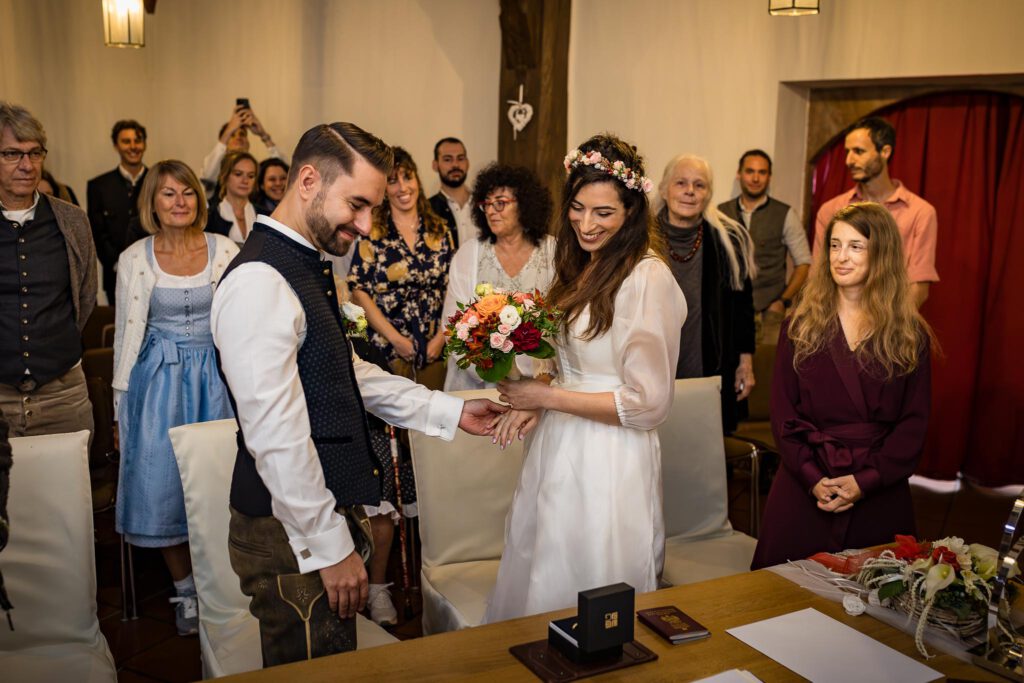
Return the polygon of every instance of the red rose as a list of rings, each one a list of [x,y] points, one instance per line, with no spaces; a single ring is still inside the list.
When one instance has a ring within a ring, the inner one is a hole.
[[[955,553],[944,546],[940,546],[933,549],[932,556],[932,560],[937,563],[944,563],[952,566],[954,570],[960,571],[960,567]]]
[[[509,339],[512,341],[515,352],[528,352],[538,350],[542,336],[542,332],[535,327],[532,322],[527,321],[520,324],[520,326],[509,335]]]

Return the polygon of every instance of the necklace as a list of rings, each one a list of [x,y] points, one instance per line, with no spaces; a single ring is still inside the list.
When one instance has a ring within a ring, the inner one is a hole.
[[[669,254],[674,261],[681,263],[686,263],[693,259],[699,250],[702,243],[703,233],[703,222],[697,227],[697,235],[693,245],[690,250],[685,256],[680,256],[669,244]]]

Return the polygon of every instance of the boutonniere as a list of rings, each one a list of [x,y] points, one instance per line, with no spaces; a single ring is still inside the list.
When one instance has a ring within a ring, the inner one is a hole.
[[[351,302],[345,301],[341,306],[343,316],[345,333],[347,337],[365,339],[367,338],[367,322],[363,308]]]

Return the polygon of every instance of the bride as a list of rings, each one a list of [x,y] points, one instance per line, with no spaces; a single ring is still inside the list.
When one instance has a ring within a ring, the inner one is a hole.
[[[513,408],[497,422],[495,441],[504,446],[528,434],[523,470],[506,524],[506,541],[496,584],[483,621],[487,623],[573,606],[580,591],[622,581],[632,585],[638,593],[656,590],[664,552],[660,447],[656,428],[667,416],[672,400],[681,328],[686,315],[685,299],[662,255],[662,245],[653,227],[647,194],[651,187],[636,149],[608,134],[592,137],[565,158],[566,177],[555,256],[555,279],[547,299],[566,314],[558,343],[559,378],[550,385],[534,379],[500,382],[501,398]]]

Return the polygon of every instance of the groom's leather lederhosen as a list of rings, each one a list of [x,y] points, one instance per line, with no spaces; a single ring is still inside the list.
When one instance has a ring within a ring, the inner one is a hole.
[[[363,403],[355,379],[351,352],[341,320],[330,262],[322,261],[318,253],[258,223],[221,280],[243,263],[264,262],[279,272],[293,289],[303,307],[307,327],[305,339],[297,354],[298,372],[306,400],[312,438],[324,472],[326,485],[342,509],[355,505],[380,505],[381,487],[370,444]],[[265,666],[355,649],[355,620],[341,620],[329,610],[318,572],[298,575],[298,565],[281,524],[272,516],[271,497],[258,473],[240,427],[230,498],[233,511],[229,539],[232,564],[240,578],[243,592],[253,597],[250,609],[260,621]],[[358,533],[352,533],[358,549],[363,540]],[[346,515],[352,529],[353,515]],[[237,415],[234,396],[230,399]]]

